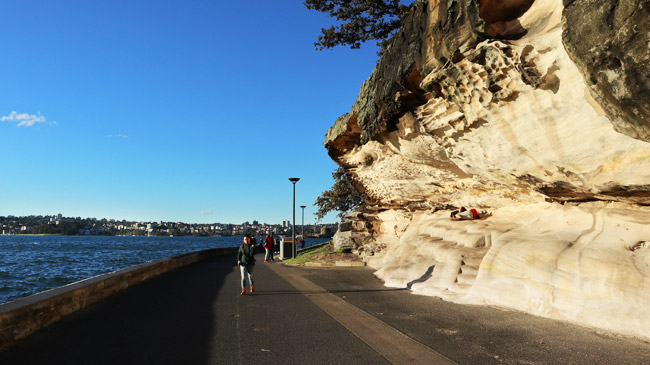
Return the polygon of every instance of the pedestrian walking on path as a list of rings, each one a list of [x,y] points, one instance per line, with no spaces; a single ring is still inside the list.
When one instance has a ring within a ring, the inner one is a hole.
[[[239,265],[241,276],[241,295],[246,295],[245,283],[246,285],[246,276],[247,274],[250,285],[250,293],[254,292],[254,287],[253,276],[252,271],[255,264],[254,251],[254,247],[251,240],[251,236],[249,234],[245,234],[243,241],[245,243],[240,246],[237,255],[237,264]]]
[[[274,239],[274,244],[272,250],[273,252],[278,253],[279,253],[280,239],[280,237],[279,236],[275,236]]]
[[[274,241],[272,237],[272,236],[267,234],[264,241],[265,255],[265,262],[274,261],[273,254],[273,245]]]

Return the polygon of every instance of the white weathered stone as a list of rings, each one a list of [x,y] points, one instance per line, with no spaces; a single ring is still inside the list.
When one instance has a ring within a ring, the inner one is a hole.
[[[470,221],[451,221],[445,211],[432,214],[414,214],[404,232],[386,232],[379,238],[387,247],[379,253],[366,259],[371,267],[377,268],[376,275],[392,287],[411,287],[416,294],[440,296],[445,299],[463,303],[497,305],[516,309],[551,318],[567,320],[628,334],[650,337],[650,251],[647,242],[650,236],[650,209],[640,209],[627,204],[596,202],[567,205],[541,203],[525,206],[511,206],[495,210],[489,219]],[[430,277],[423,277],[432,266],[433,270]],[[386,225],[399,222],[383,221]]]
[[[439,93],[429,95],[429,101],[401,116],[395,128],[365,143],[349,144],[336,157],[339,164],[346,166],[377,213],[365,213],[365,219],[372,222],[372,235],[354,245],[387,286],[412,288],[413,292],[465,303],[498,305],[549,317],[650,338],[650,207],[650,193],[634,193],[634,187],[650,185],[650,143],[616,132],[602,107],[594,99],[578,67],[569,57],[562,42],[562,0],[537,0],[517,21],[528,33],[517,41],[491,40],[459,49],[465,58],[439,66],[436,59],[419,60],[423,64],[438,65],[419,85],[425,90],[445,72]],[[432,212],[430,206],[471,206],[494,213],[490,218],[472,221],[449,221],[449,211]],[[593,202],[559,204],[566,200],[602,200]],[[434,45],[426,44],[425,57],[432,57]],[[360,134],[358,126],[349,121],[348,129]],[[524,81],[523,74],[536,76]]]

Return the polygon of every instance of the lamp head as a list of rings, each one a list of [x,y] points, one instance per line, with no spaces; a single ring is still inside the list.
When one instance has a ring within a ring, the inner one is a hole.
[[[289,178],[289,182],[290,181],[294,184],[300,180],[300,178],[295,178],[296,177],[292,178]]]
[[[304,208],[302,209],[306,208],[306,205],[301,205],[300,208]]]

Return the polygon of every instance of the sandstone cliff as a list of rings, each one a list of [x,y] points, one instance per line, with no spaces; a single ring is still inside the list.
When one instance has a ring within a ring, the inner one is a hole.
[[[461,302],[497,305],[650,338],[650,130],[650,2],[625,0],[495,0],[445,1],[416,1],[404,26],[364,84],[351,110],[336,121],[326,135],[325,147],[336,162],[347,169],[368,204],[349,215],[335,238],[336,245],[353,247],[389,286],[410,287],[415,292]],[[449,208],[468,205],[494,214],[478,221],[450,222]]]

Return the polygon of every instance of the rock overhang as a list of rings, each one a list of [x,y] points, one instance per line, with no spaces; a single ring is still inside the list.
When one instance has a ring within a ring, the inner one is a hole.
[[[650,214],[650,144],[647,135],[647,51],[639,45],[649,38],[646,24],[632,24],[649,10],[648,2],[608,1],[515,0],[511,1],[416,1],[402,30],[364,84],[350,112],[338,119],[327,135],[325,145],[331,157],[348,172],[366,200],[365,206],[349,215],[335,239],[336,245],[354,248],[389,286],[407,286],[419,293],[467,303],[501,305],[552,318],[557,318],[650,338],[650,323],[629,314],[645,312],[650,305]],[[469,205],[495,213],[485,221],[449,222],[449,208]],[[624,28],[598,33],[608,22]],[[412,284],[433,266],[430,279]],[[600,51],[590,58],[589,46]],[[626,42],[637,45],[633,52]],[[582,24],[586,18],[595,24]]]

